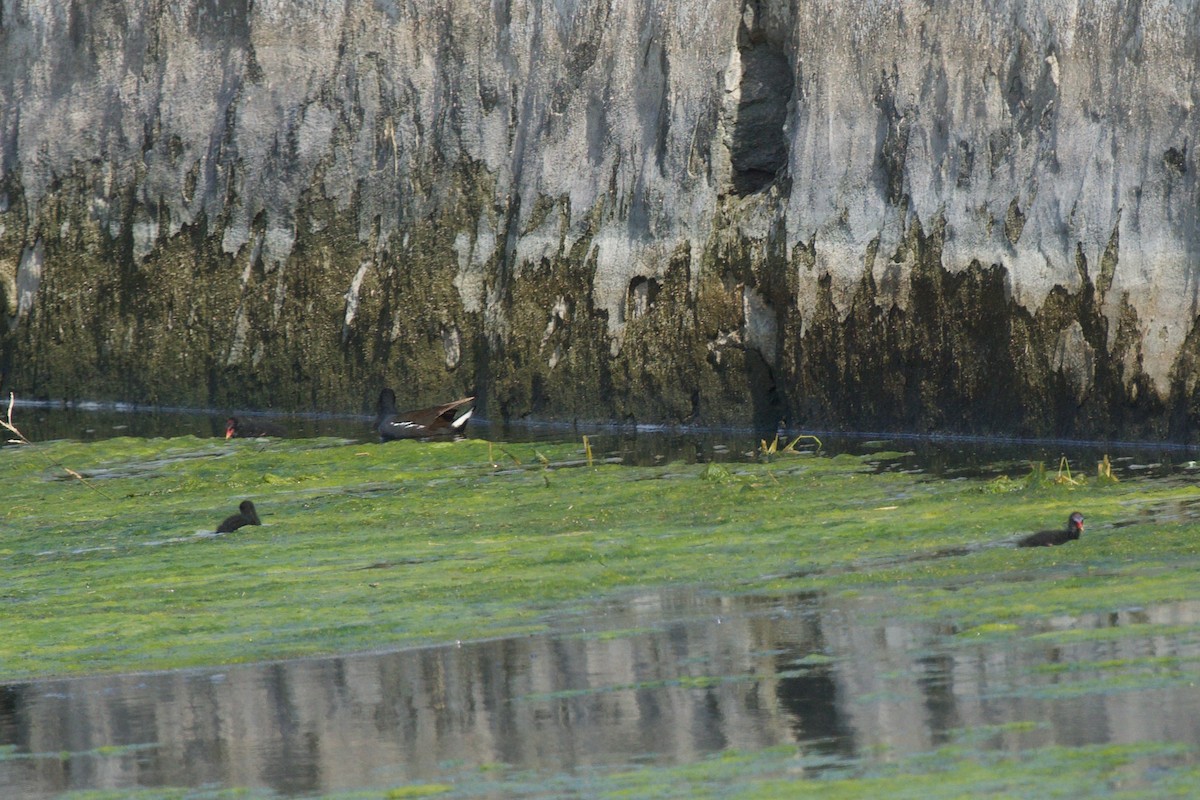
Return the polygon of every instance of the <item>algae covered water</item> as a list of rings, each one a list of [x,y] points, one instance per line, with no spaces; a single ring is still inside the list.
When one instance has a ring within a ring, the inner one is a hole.
[[[1019,460],[922,470],[914,454],[879,448],[861,455],[779,450],[740,461],[669,460],[636,466],[576,442],[404,442],[384,446],[339,438],[233,441],[187,437],[56,442],[5,450],[0,652],[0,788],[28,797],[347,796],[921,796],[1187,796],[1198,777],[1200,642],[1195,464],[1125,459]],[[1059,526],[1075,508],[1088,517],[1085,537],[1061,548],[1016,549],[1015,539],[1032,529]],[[255,500],[264,524],[219,536],[210,531],[243,497]]]
[[[239,786],[280,796],[307,796],[411,784],[469,796],[507,795],[523,784],[557,782],[587,796],[632,769],[669,768],[717,759],[724,753],[770,753],[767,765],[786,751],[786,775],[823,784],[952,745],[991,758],[1048,748],[1144,747],[1127,782],[1151,788],[1155,774],[1192,761],[1188,749],[1161,744],[1200,742],[1200,695],[1194,684],[1200,641],[1168,633],[1200,621],[1200,601],[1060,620],[1014,651],[1009,638],[947,644],[936,623],[888,622],[877,600],[832,601],[817,596],[723,597],[685,589],[615,598],[591,616],[564,620],[556,633],[381,653],[200,670],[16,684],[5,688],[0,724],[7,757],[0,761],[0,783],[29,798],[88,788]]]

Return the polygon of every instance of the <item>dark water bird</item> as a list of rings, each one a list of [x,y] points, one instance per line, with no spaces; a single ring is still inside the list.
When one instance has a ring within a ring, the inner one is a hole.
[[[285,431],[277,425],[266,421],[258,420],[248,420],[235,417],[229,417],[226,422],[225,435],[226,439],[237,437],[242,438],[275,437],[281,437],[285,435]]]
[[[261,525],[261,524],[254,505],[250,500],[243,500],[239,506],[239,512],[226,518],[216,529],[216,533],[226,533],[234,531],[243,526],[248,525]]]
[[[1079,512],[1073,512],[1068,519],[1065,529],[1041,531],[1030,535],[1020,540],[1017,546],[1024,547],[1056,546],[1079,538],[1084,529],[1084,516]]]
[[[474,397],[465,397],[439,406],[403,412],[397,412],[395,393],[389,388],[384,388],[379,395],[376,420],[373,429],[378,432],[381,442],[393,440],[455,435],[461,433],[474,410],[470,409],[456,416],[458,411],[473,401]]]

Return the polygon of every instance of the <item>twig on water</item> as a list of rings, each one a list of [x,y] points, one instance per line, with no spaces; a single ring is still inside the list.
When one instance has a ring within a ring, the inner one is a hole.
[[[33,444],[15,425],[12,416],[15,403],[15,394],[10,391],[10,399],[5,420],[0,420],[0,425],[12,435],[17,438],[9,438],[7,443],[29,445]],[[64,471],[68,475],[78,480],[86,486],[107,499],[112,500],[113,498],[94,485],[78,472],[64,465],[39,450],[40,455],[53,466]]]
[[[8,443],[17,444],[32,444],[14,425],[12,419],[12,414],[15,403],[15,394],[10,391],[10,402],[7,411],[7,421],[0,421],[0,426],[2,426],[12,434],[18,438],[8,440]]]
[[[489,453],[488,459],[493,469],[497,469],[501,466],[496,460],[493,453],[493,443],[489,441],[488,443]],[[518,458],[506,449],[502,447],[496,446],[498,450],[512,460],[516,466],[521,466],[522,461]]]
[[[802,440],[811,440],[815,443],[817,453],[823,448],[821,440],[815,435],[802,434],[789,441],[780,439],[778,432],[772,442],[767,443],[765,439],[760,440],[760,447],[758,452],[760,456],[768,458],[777,454],[787,454],[798,455],[802,453],[795,448]]]
[[[1060,457],[1058,473],[1054,480],[1055,483],[1060,484],[1080,485],[1081,481],[1074,479],[1071,474],[1069,463],[1065,455]]]

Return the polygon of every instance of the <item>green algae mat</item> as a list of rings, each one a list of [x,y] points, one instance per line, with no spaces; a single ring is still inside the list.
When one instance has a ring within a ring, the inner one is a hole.
[[[1164,478],[1114,480],[1079,464],[1075,476],[1024,464],[1000,478],[947,480],[879,468],[892,457],[778,453],[759,463],[632,467],[592,459],[581,442],[495,445],[483,442],[360,444],[335,439],[226,441],[185,437],[165,440],[119,439],[92,444],[58,442],[0,449],[5,500],[0,522],[0,681],[228,664],[545,632],[567,610],[583,613],[608,597],[641,587],[695,587],[735,595],[820,595],[857,613],[941,629],[944,649],[984,642],[1012,649],[1126,637],[1183,645],[1152,653],[1043,665],[1040,669],[1087,670],[1089,692],[1136,692],[1146,687],[1193,686],[1200,678],[1200,627],[1189,618],[1081,631],[1059,621],[1200,600],[1200,493],[1188,468]],[[396,787],[389,796],[927,797],[1188,796],[1199,777],[1195,742],[1170,740],[1008,750],[975,746],[994,731],[964,730],[916,755],[872,761],[857,769],[817,770],[789,748],[726,752],[693,764],[560,777],[482,773],[472,781]],[[1088,518],[1083,539],[1061,547],[1017,549],[1014,541],[1031,530],[1060,527],[1075,509]],[[212,531],[244,498],[254,501],[264,524],[217,536]],[[161,790],[144,794],[79,793],[78,797],[223,797],[224,793]]]

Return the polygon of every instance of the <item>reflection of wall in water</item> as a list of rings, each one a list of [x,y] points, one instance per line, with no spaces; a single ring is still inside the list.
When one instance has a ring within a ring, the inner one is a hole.
[[[937,744],[933,731],[935,719],[944,722],[954,717],[954,712],[948,708],[944,688],[929,680],[928,645],[945,631],[943,626],[925,625],[888,619],[887,610],[874,600],[839,599],[836,606],[823,609],[822,626],[836,664],[835,675],[840,707],[852,730],[860,753],[890,748],[906,752],[929,750]]]
[[[774,644],[783,650],[776,659],[777,670],[782,673],[795,672],[802,673],[779,678],[776,687],[777,699],[792,718],[791,726],[795,736],[805,751],[846,758],[854,758],[856,749],[853,734],[848,718],[842,713],[838,695],[838,685],[833,674],[835,667],[832,663],[805,664],[797,671],[798,663],[811,654],[826,654],[826,644],[817,615],[804,615],[802,630],[793,632],[793,638]]]
[[[78,786],[182,785],[215,784],[270,787],[283,792],[317,791],[362,784],[365,773],[394,784],[439,775],[447,761],[475,765],[505,763],[557,772],[588,764],[623,763],[646,753],[665,763],[681,763],[727,747],[751,750],[792,740],[793,717],[777,703],[772,649],[779,640],[804,641],[812,623],[799,615],[782,619],[732,614],[713,625],[723,600],[705,597],[687,622],[649,629],[681,609],[664,607],[662,598],[641,597],[602,620],[604,626],[645,632],[619,636],[533,637],[387,654],[234,668],[222,673],[172,673],[18,686],[4,741],[17,744],[20,752],[85,752],[103,746],[157,742],[157,746],[125,757],[20,760],[0,764],[0,784],[23,785],[31,779],[28,769],[40,769],[37,785],[62,790]],[[741,678],[688,686],[688,679],[713,675]],[[104,776],[87,772],[96,766],[112,771]]]
[[[795,741],[804,753],[842,758],[929,750],[945,741],[948,730],[1023,721],[1044,722],[1032,730],[1000,732],[989,745],[1011,749],[1102,741],[1200,741],[1200,696],[1181,683],[1141,691],[1061,697],[1037,693],[1097,677],[1090,671],[1047,672],[1045,665],[1163,656],[1200,657],[1200,643],[1151,631],[1099,641],[1004,639],[960,642],[952,626],[890,619],[887,601],[867,598],[814,601],[808,599],[724,598],[682,593],[644,595],[612,603],[577,636],[532,637],[386,654],[232,668],[223,673],[185,672],[25,684],[0,690],[0,746],[15,745],[18,753],[86,753],[101,747],[150,743],[153,747],[115,756],[0,760],[0,784],[56,792],[74,788],[179,785],[268,786],[285,793],[320,792],[375,782],[393,784],[442,776],[447,762],[474,767],[499,763],[554,773],[588,765],[623,764],[646,754],[659,763],[682,763],[727,747],[748,750]],[[1050,620],[1049,630],[1141,625],[1194,625],[1200,618],[1200,601],[1139,611]],[[811,653],[831,656],[829,663],[803,662]]]
[[[994,746],[1014,750],[1048,744],[1071,746],[1152,741],[1200,742],[1200,698],[1191,688],[1179,685],[1119,692],[1081,691],[1072,697],[1058,688],[1107,676],[1088,669],[1053,671],[1045,666],[1169,656],[1200,657],[1200,643],[1148,629],[1146,636],[1131,635],[1065,644],[1000,638],[974,644],[953,639],[953,625],[889,619],[889,607],[885,599],[843,599],[822,612],[822,627],[834,658],[838,703],[853,732],[859,752],[921,752],[943,743],[949,730],[1030,721],[1044,723],[1033,729],[998,733]],[[1194,625],[1200,618],[1200,602],[1183,602],[1149,609],[1053,618],[1047,632],[1139,625]]]

